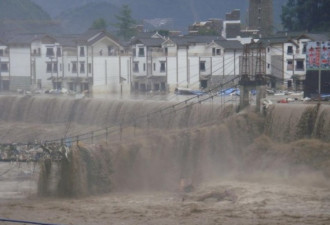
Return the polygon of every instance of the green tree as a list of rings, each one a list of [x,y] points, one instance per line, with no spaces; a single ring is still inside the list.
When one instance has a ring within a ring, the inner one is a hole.
[[[107,28],[107,24],[105,20],[103,18],[99,18],[99,19],[94,20],[92,26],[91,24],[91,29],[105,29]]]
[[[290,31],[300,31],[305,30],[309,32],[314,31],[330,31],[330,16],[329,12],[330,2],[329,0],[289,0],[286,5],[282,6],[282,11],[281,18],[284,28]]]
[[[136,30],[134,27],[135,24],[136,26],[136,21],[132,18],[131,11],[131,10],[128,5],[124,4],[121,9],[119,14],[117,16],[116,14],[117,23],[113,25],[118,29],[117,35],[127,40],[133,36],[134,36]]]

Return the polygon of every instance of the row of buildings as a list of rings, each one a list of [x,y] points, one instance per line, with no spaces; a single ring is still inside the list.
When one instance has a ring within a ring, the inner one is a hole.
[[[121,93],[132,91],[169,91],[177,87],[206,88],[214,81],[226,76],[239,74],[239,59],[243,52],[242,44],[235,40],[226,40],[219,36],[184,36],[164,37],[158,34],[144,33],[134,38],[128,43],[123,44],[104,31],[90,30],[80,35],[69,35],[55,36],[44,34],[16,34],[6,40],[0,40],[0,87],[2,91],[15,91],[19,89],[27,90],[48,89],[64,89],[80,92],[84,91]]]
[[[242,55],[248,53],[250,57],[250,75],[255,72],[257,52],[255,48],[245,49],[240,36],[225,39],[221,36],[203,36],[193,35],[164,37],[156,33],[143,33],[124,44],[112,37],[112,35],[104,31],[90,30],[83,34],[55,36],[44,34],[16,34],[5,40],[0,40],[0,91],[6,91],[48,89],[64,89],[80,92],[87,90],[96,93],[101,92],[120,93],[134,91],[171,91],[178,87],[195,88],[208,88],[242,72]],[[251,43],[261,43],[262,53],[262,69],[269,78],[269,85],[273,88],[301,89],[306,76],[306,67],[307,45],[310,41],[323,43],[329,40],[329,36],[322,34],[283,34],[260,38],[250,37]]]
[[[158,33],[140,32],[128,42],[123,42],[115,38],[108,32],[101,30],[89,30],[82,34],[76,35],[52,35],[48,34],[20,33],[0,35],[0,91],[32,90],[60,90],[64,89],[75,92],[112,93],[122,94],[134,91],[145,92],[171,92],[176,88],[181,87],[195,89],[207,89],[242,73],[267,75],[269,88],[302,90],[306,79],[307,67],[308,43],[313,42],[323,44],[330,40],[329,36],[324,34],[292,33],[278,33],[272,36],[273,0],[249,0],[249,17],[248,26],[242,30],[240,10],[234,10],[226,15],[224,20],[216,19],[195,23],[189,27],[189,34],[184,36],[177,32],[164,37]],[[330,51],[326,59],[330,59]]]

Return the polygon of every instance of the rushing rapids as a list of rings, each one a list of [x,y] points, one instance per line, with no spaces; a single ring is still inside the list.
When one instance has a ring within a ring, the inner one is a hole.
[[[100,99],[77,99],[17,97],[1,96],[0,101],[0,142],[41,143],[48,153],[46,140],[57,140],[55,144],[60,150],[60,160],[54,160],[51,154],[44,154],[38,168],[35,162],[0,163],[0,214],[7,218],[68,224],[160,224],[328,224],[330,220],[330,192],[328,179],[330,175],[330,146],[329,142],[330,116],[328,105],[278,104],[269,108],[265,116],[249,110],[237,113],[232,105],[223,106],[216,101],[199,104],[185,104],[173,106],[174,102],[161,102]],[[25,199],[34,194],[41,197]],[[71,197],[77,198],[54,198],[54,196]]]
[[[124,100],[76,99],[20,97],[7,97],[0,97],[1,140],[8,142],[32,142],[36,140],[46,140],[66,137],[88,132],[101,128],[110,127],[115,132],[98,135],[91,143],[90,139],[74,142],[69,155],[60,162],[51,164],[49,160],[45,160],[41,167],[41,173],[39,181],[39,194],[46,195],[79,196],[107,192],[111,190],[136,190],[141,189],[164,190],[176,190],[180,182],[196,186],[206,181],[237,172],[247,171],[251,173],[262,170],[271,171],[275,173],[296,174],[302,173],[306,170],[317,170],[329,177],[330,161],[330,149],[328,132],[330,128],[330,107],[326,105],[276,105],[270,108],[266,117],[248,111],[235,114],[235,108],[229,105],[225,107],[215,103],[190,105],[186,104],[181,107],[168,107],[174,103],[164,102],[132,101]],[[147,117],[140,117],[151,114]]]

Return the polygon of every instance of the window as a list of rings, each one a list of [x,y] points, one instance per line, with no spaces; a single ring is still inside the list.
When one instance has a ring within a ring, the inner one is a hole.
[[[162,61],[160,63],[160,72],[166,72],[166,62]]]
[[[133,71],[134,72],[139,72],[139,63],[138,62],[134,62]]]
[[[36,56],[37,54],[37,50],[35,48],[33,51],[33,55]],[[0,51],[1,51],[1,50],[0,49]]]
[[[307,50],[307,43],[303,43],[303,47],[302,54],[306,54]]]
[[[143,67],[143,71],[146,71],[146,64],[144,62]]]
[[[80,73],[85,73],[85,63],[84,62],[80,62]]]
[[[69,90],[75,91],[74,90],[74,84],[70,82],[69,84],[68,82],[69,86]]]
[[[46,52],[46,56],[49,57],[55,56],[54,55],[54,49],[52,48],[47,48]]]
[[[60,71],[63,71],[63,64],[61,62],[60,67]]]
[[[77,62],[72,62],[72,73],[76,73],[77,71]]]
[[[168,50],[167,46],[164,50],[165,52],[165,56],[168,56]]]
[[[1,63],[0,70],[2,72],[8,72],[8,63]]]
[[[144,52],[144,48],[139,48],[139,52],[138,56],[140,57],[144,57],[145,56]]]
[[[206,62],[204,61],[200,61],[200,70],[201,72],[205,72],[206,71],[206,67],[205,66]]]
[[[103,55],[103,51],[102,48],[99,52],[99,55],[102,56]]]
[[[85,55],[85,48],[84,47],[80,47],[80,57],[84,57]]]
[[[267,48],[268,54],[270,51],[270,47]]]
[[[288,60],[287,63],[287,69],[288,71],[292,71],[293,69],[293,60]]]
[[[114,55],[114,48],[112,46],[108,46],[108,56],[110,56]]]
[[[55,62],[53,64],[53,72],[56,72],[54,73],[58,72],[58,64],[59,63]]]
[[[88,63],[88,73],[92,73],[92,64],[90,63]]]
[[[51,62],[47,62],[46,68],[46,72],[49,73],[53,72],[52,71],[52,63]]]
[[[269,70],[270,68],[270,64],[268,62],[267,67]]]
[[[164,91],[166,90],[166,86],[165,82],[161,82],[161,90]]]
[[[296,70],[299,71],[304,71],[304,60],[296,60]]]
[[[38,48],[38,55],[41,56],[41,48]]]
[[[68,71],[70,71],[70,62],[68,65]]]
[[[153,90],[155,91],[159,91],[160,89],[160,84],[159,83],[155,83],[154,86]]]
[[[61,57],[61,48],[57,47],[57,52],[56,53],[57,57]]]
[[[4,50],[2,49],[0,49],[0,56],[4,56]]]
[[[153,68],[154,72],[156,69],[156,65],[157,64],[153,63]]]
[[[291,55],[292,53],[293,55],[293,46],[288,46],[287,49],[287,54]]]
[[[213,56],[220,55],[221,55],[221,49],[212,48],[212,54]]]

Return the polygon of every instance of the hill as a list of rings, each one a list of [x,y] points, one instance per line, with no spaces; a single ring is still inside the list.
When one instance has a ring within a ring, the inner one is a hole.
[[[84,5],[80,7],[65,11],[55,18],[56,21],[59,21],[64,32],[69,33],[80,33],[88,29],[92,24],[93,20],[100,18],[104,18],[108,22],[115,21],[115,14],[119,13],[119,8],[113,4],[104,2],[98,3],[89,3]]]
[[[48,13],[47,13],[38,5],[29,0],[13,0],[7,1],[3,0],[1,1],[0,2],[0,20],[51,20],[51,18]]]
[[[241,9],[242,18],[242,22],[246,24],[246,14],[248,7],[248,0],[179,0],[127,0],[69,0],[30,0],[38,4],[54,18],[63,23],[63,27],[67,31],[81,32],[87,29],[94,19],[102,17],[111,23],[114,23],[114,15],[118,14],[121,4],[128,4],[132,10],[133,17],[140,21],[145,21],[146,25],[157,27],[165,22],[165,26],[161,27],[167,29],[186,30],[188,26],[194,22],[202,21],[211,18],[224,18],[226,13],[234,9]],[[287,0],[274,0],[274,25],[279,28],[280,20],[281,6],[287,2]]]
[[[51,31],[58,31],[56,24],[52,22],[50,15],[41,8],[41,7],[30,0],[0,0],[0,30],[7,33],[10,32],[27,32],[27,31],[31,32]]]

